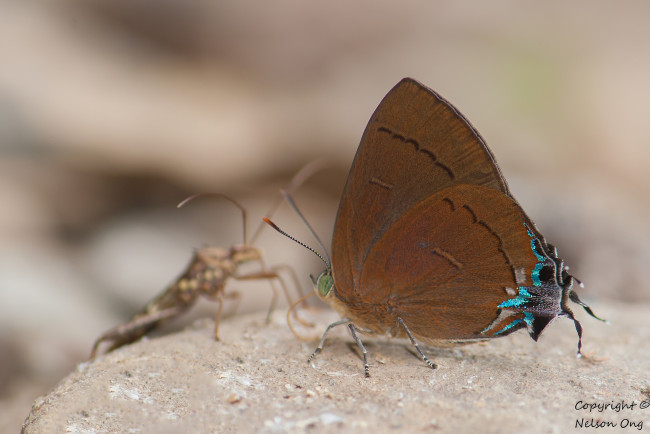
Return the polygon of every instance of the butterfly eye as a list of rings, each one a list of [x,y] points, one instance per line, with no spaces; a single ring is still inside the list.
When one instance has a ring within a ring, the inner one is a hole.
[[[324,297],[328,295],[333,286],[333,279],[330,271],[325,271],[320,274],[317,280],[316,285],[318,292],[319,296]]]

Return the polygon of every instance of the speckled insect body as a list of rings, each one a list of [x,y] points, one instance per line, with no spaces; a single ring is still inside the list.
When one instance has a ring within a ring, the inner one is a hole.
[[[191,308],[201,295],[218,304],[215,320],[214,337],[219,340],[218,332],[224,299],[240,299],[240,294],[234,291],[226,293],[225,287],[229,280],[268,280],[273,290],[273,295],[267,316],[267,322],[276,304],[278,293],[276,283],[279,284],[289,304],[294,304],[279,272],[286,271],[299,290],[296,274],[291,267],[285,266],[267,267],[260,249],[247,241],[245,220],[246,216],[245,210],[239,203],[228,197],[220,194],[208,194],[216,197],[227,200],[241,210],[243,223],[243,244],[234,245],[228,249],[209,246],[196,250],[183,273],[168,287],[128,321],[105,332],[94,343],[90,358],[94,359],[102,342],[110,342],[107,353],[124,345],[134,342],[166,321],[179,315]],[[296,174],[287,188],[283,192],[289,192],[295,189],[309,176],[325,164],[323,160],[315,160],[304,167]],[[259,263],[259,271],[255,272],[240,273],[240,267],[246,263]],[[282,202],[281,197],[267,214],[272,214]],[[200,194],[192,196],[181,202],[180,206],[197,197],[206,195]],[[251,239],[256,239],[263,225],[261,225]],[[295,319],[304,324],[296,315]]]
[[[215,321],[214,337],[219,340],[218,331],[224,299],[237,299],[241,296],[236,292],[225,293],[225,286],[228,279],[245,280],[278,279],[284,289],[284,284],[277,273],[277,269],[267,269],[263,262],[261,251],[253,246],[245,245],[236,245],[227,250],[221,248],[209,246],[196,250],[190,262],[183,273],[163,292],[153,299],[127,322],[105,332],[98,338],[93,347],[91,358],[96,356],[99,346],[103,342],[110,340],[111,344],[107,351],[111,351],[124,345],[135,341],[162,324],[166,320],[177,316],[190,309],[201,296],[216,302],[218,306]],[[261,266],[260,272],[237,276],[237,268],[246,262],[258,262]],[[277,298],[277,289],[272,285],[274,291],[269,313],[274,309]]]

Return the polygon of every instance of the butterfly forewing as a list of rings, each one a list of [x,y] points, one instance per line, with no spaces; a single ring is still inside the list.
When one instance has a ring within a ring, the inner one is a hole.
[[[483,140],[467,120],[450,104],[436,93],[412,79],[404,79],[394,87],[382,101],[368,123],[352,166],[342,197],[335,226],[332,250],[335,285],[340,296],[354,298],[366,257],[383,233],[419,202],[438,191],[450,186],[464,184],[483,185],[509,195],[506,183]]]

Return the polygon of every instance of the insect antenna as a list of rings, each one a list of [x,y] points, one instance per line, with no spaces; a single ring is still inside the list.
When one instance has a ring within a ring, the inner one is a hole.
[[[198,193],[188,197],[182,201],[177,205],[177,209],[178,208],[182,207],[190,201],[195,199],[199,197],[208,197],[221,198],[226,200],[230,202],[240,209],[242,214],[243,228],[243,244],[248,246],[247,239],[246,210],[240,203],[229,197],[223,194],[219,193]]]
[[[294,176],[289,183],[281,192],[287,191],[290,195],[310,177],[316,172],[326,167],[327,159],[323,158],[319,158],[311,161],[301,168]],[[271,218],[282,204],[284,200],[284,197],[279,197],[266,214],[267,217]],[[260,223],[253,236],[251,242],[255,241],[261,232],[262,228],[266,226],[262,223]]]

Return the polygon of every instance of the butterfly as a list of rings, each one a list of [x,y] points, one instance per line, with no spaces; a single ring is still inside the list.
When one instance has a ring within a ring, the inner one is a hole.
[[[546,240],[512,195],[491,151],[479,133],[455,107],[434,91],[412,79],[404,78],[385,96],[370,119],[361,140],[341,198],[334,228],[331,263],[315,282],[315,292],[341,315],[342,319],[330,325],[309,360],[321,351],[328,332],[335,326],[346,324],[363,354],[365,375],[369,376],[367,354],[358,332],[409,339],[425,362],[434,368],[417,343],[436,345],[473,342],[505,336],[524,328],[535,341],[557,316],[573,320],[578,336],[578,355],[581,348],[582,327],[569,307],[569,301],[579,304],[593,317],[599,319],[579,298],[573,287],[582,284],[569,273],[556,248]]]

